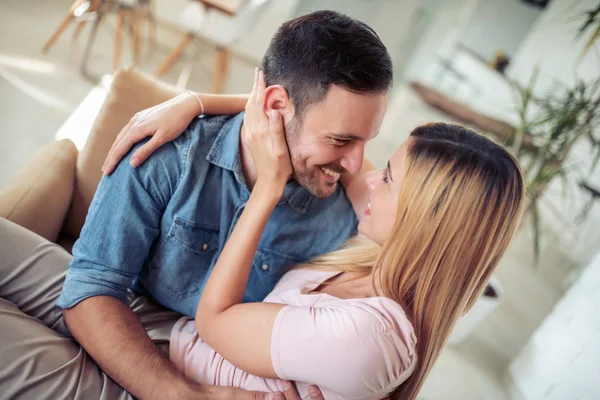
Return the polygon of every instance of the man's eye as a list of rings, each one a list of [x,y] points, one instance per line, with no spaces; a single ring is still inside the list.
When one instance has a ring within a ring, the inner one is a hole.
[[[343,146],[349,143],[350,141],[345,139],[331,138],[334,144],[338,146]]]

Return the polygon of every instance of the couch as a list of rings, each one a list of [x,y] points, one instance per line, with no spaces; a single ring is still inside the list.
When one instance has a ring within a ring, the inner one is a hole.
[[[0,217],[10,220],[60,245],[70,252],[81,231],[90,204],[102,175],[101,168],[105,158],[116,136],[135,113],[174,97],[178,92],[173,88],[133,68],[125,68],[118,71],[115,75],[105,100],[99,111],[83,148],[79,151],[70,139],[58,140],[47,144],[38,153],[34,155],[28,165],[5,187],[0,189]]]

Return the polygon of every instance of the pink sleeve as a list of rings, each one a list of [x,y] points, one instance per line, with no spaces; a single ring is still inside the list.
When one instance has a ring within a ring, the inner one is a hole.
[[[388,310],[385,304],[375,304],[371,301],[342,302],[338,305],[322,307],[303,307],[285,306],[278,314],[275,321],[272,335],[271,352],[274,370],[281,379],[312,383],[337,393],[345,398],[363,399],[384,397],[403,382],[410,374],[414,366],[414,335],[412,327],[402,312],[398,323],[397,312]]]

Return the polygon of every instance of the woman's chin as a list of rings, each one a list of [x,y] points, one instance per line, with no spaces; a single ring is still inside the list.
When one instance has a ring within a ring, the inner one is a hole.
[[[370,232],[368,228],[369,223],[366,221],[369,217],[363,217],[359,223],[357,229],[359,233],[360,234],[370,239],[371,239]]]
[[[378,232],[372,225],[373,221],[366,215],[359,223],[357,229],[359,234],[367,238],[373,242],[382,246],[383,246],[385,240],[386,239],[377,234],[381,232]]]

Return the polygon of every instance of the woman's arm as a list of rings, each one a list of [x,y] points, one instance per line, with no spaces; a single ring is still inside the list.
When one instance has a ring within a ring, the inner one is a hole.
[[[193,93],[201,102],[204,107],[204,114],[209,115],[231,115],[236,114],[244,110],[249,97],[249,94],[220,95],[203,93]],[[197,115],[201,115],[199,111]],[[197,104],[198,100],[196,100]]]
[[[249,149],[257,172],[257,180],[252,189],[250,197],[241,216],[218,259],[203,290],[196,313],[196,328],[199,335],[210,346],[233,364],[250,373],[265,377],[276,377],[270,355],[271,333],[277,313],[284,305],[264,303],[242,304],[243,299],[256,250],[270,215],[281,197],[292,170],[281,117],[275,110],[270,111],[268,120],[263,110],[265,85],[261,73],[255,75],[255,84],[247,106],[241,143]]]
[[[270,352],[272,332],[276,315],[284,305],[271,303],[252,303],[242,304],[243,298],[256,249],[270,214],[277,203],[273,196],[269,187],[259,187],[257,183],[243,212],[217,262],[202,293],[196,314],[195,326],[200,337],[212,348],[235,366],[249,373],[266,378],[278,378],[274,370]]]
[[[130,161],[133,167],[140,165],[151,154],[163,144],[171,141],[181,135],[193,119],[202,113],[204,107],[204,114],[218,115],[223,114],[236,114],[243,111],[248,99],[248,95],[220,95],[186,92],[158,105],[136,113],[117,136],[109,152],[102,168],[104,175],[110,175],[116,166],[135,144],[148,136],[152,136],[151,140],[139,148],[132,156]]]

